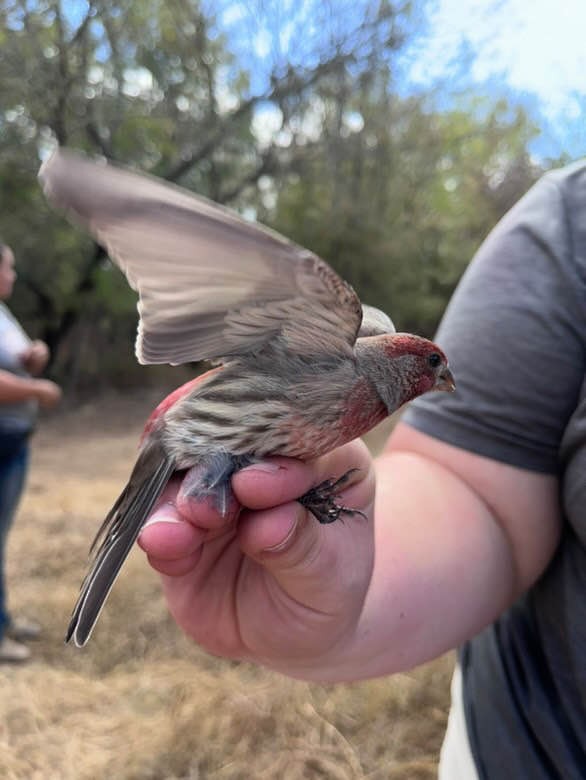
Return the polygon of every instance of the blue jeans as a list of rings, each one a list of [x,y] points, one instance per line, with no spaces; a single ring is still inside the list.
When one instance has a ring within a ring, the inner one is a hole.
[[[7,605],[7,600],[5,576],[5,553],[7,537],[23,490],[28,464],[29,455],[28,434],[0,432],[0,641],[3,637],[5,630],[10,621]]]

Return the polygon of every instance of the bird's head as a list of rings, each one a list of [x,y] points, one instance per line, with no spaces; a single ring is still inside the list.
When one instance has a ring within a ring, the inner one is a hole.
[[[455,382],[448,365],[447,357],[438,345],[427,339],[407,333],[395,333],[360,339],[362,343],[357,351],[359,361],[365,367],[389,413],[393,412],[403,404],[424,393],[432,391],[446,391],[451,392],[455,390]]]
[[[448,359],[439,346],[433,342],[422,337],[407,333],[389,334],[385,339],[384,349],[386,356],[397,364],[402,366],[403,372],[407,374],[415,384],[417,395],[431,391],[446,391],[451,392],[455,390],[455,382],[448,365]]]

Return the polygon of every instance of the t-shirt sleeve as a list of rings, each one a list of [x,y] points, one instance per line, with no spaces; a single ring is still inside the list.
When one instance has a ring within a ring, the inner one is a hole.
[[[447,355],[458,386],[454,394],[432,393],[418,399],[406,410],[403,420],[417,429],[446,442],[505,463],[539,472],[554,473],[558,470],[558,449],[565,427],[576,406],[585,373],[586,330],[586,165],[563,174],[548,174],[539,181],[500,222],[485,241],[463,277],[447,309],[436,338]]]

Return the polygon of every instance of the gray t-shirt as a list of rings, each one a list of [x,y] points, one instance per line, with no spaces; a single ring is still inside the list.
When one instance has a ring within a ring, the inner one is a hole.
[[[486,240],[467,271],[446,312],[436,340],[447,352],[458,387],[455,394],[430,394],[412,404],[403,419],[410,425],[443,441],[514,466],[559,476],[564,522],[562,537],[553,561],[538,582],[495,623],[463,647],[460,654],[464,680],[464,702],[472,750],[481,780],[576,780],[586,777],[586,161],[544,176],[505,217]]]
[[[23,353],[31,343],[27,335],[5,305],[0,302],[0,369],[23,377],[28,375],[23,367],[21,358]],[[0,432],[19,433],[25,433],[31,430],[35,422],[37,411],[37,403],[31,400],[12,403],[0,403]]]

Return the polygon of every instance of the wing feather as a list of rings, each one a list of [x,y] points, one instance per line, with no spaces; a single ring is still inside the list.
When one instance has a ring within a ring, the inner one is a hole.
[[[355,292],[325,261],[263,226],[247,222],[236,214],[205,199],[154,178],[91,160],[60,148],[42,166],[39,176],[48,199],[88,230],[105,249],[138,292],[140,318],[137,342],[137,358],[144,363],[179,363],[236,356],[257,351],[276,337],[289,349],[308,355],[321,352],[350,354],[362,321],[362,308]]]

